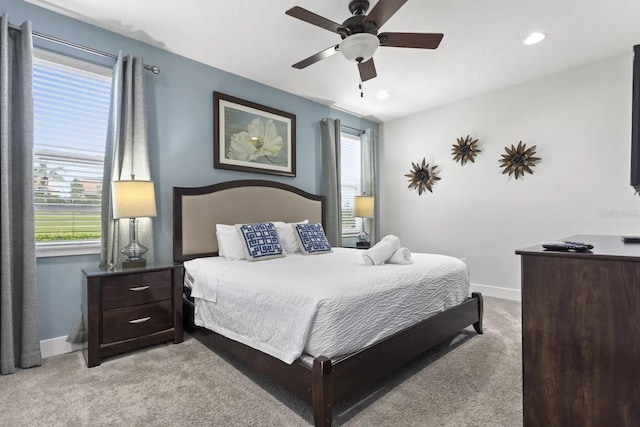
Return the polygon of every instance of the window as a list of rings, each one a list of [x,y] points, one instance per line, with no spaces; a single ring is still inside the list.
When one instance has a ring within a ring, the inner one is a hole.
[[[362,219],[354,217],[354,197],[361,195],[361,142],[359,137],[342,132],[341,137],[340,153],[341,189],[341,202],[342,214],[341,223],[343,236],[353,236],[360,232]]]
[[[86,242],[100,243],[100,215],[103,167],[111,87],[111,69],[38,50],[34,59],[33,79],[34,105],[34,164],[33,168],[36,241],[39,255],[43,255],[42,249],[87,246]]]

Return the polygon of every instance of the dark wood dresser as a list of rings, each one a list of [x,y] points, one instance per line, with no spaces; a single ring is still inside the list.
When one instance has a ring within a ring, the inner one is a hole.
[[[589,243],[595,246],[591,253],[556,252],[546,251],[539,245],[515,251],[521,256],[522,272],[523,397],[525,427],[552,426],[600,427],[605,426],[627,427],[640,426],[640,244],[623,243],[620,236],[578,235],[562,239]]]
[[[118,268],[113,270],[83,269],[83,315],[87,332],[87,341],[82,350],[88,367],[99,366],[103,357],[170,340],[177,344],[183,341],[182,295],[183,266],[176,264],[169,264],[127,269]]]

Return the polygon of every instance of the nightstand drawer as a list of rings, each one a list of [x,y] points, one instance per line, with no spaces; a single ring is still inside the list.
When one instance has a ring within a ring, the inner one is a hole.
[[[171,298],[172,282],[171,271],[167,270],[108,277],[102,279],[102,306],[103,310],[131,306],[169,299]]]
[[[174,327],[173,322],[172,300],[166,300],[158,302],[130,307],[112,309],[103,311],[102,343],[106,344],[131,338],[135,338]]]

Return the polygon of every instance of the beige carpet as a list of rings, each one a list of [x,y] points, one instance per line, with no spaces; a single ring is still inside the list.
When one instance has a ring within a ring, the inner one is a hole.
[[[194,338],[187,335],[184,344],[165,344],[107,359],[98,367],[87,369],[81,353],[77,352],[46,359],[43,366],[0,377],[0,426],[176,426],[180,425],[225,426],[308,426],[312,424],[312,414],[308,406],[278,387],[245,370],[240,364],[207,349]],[[485,297],[485,335],[466,332],[451,346],[442,346],[426,354],[350,402],[337,408],[333,425],[356,426],[522,426],[520,303]]]

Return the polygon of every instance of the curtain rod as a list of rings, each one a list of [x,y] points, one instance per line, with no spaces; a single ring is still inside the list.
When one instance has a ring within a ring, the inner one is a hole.
[[[117,55],[105,52],[68,41],[52,36],[34,31],[32,31],[32,36],[42,39],[65,46],[106,58],[117,59]],[[160,68],[155,65],[149,65],[145,64],[144,68],[155,74],[160,74]],[[9,23],[9,29],[14,31],[21,32],[23,28]]]
[[[365,130],[360,129],[356,128],[346,125],[340,124],[341,128],[342,127],[356,131],[362,134],[365,133]]]

